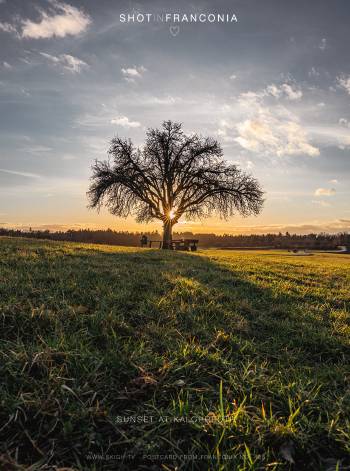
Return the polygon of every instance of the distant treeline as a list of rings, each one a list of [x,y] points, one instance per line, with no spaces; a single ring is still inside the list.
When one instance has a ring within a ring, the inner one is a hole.
[[[284,248],[286,249],[297,248],[320,249],[325,250],[334,249],[339,246],[350,246],[350,234],[345,233],[333,234],[325,234],[327,233],[301,235],[285,233],[256,235],[232,235],[226,234],[222,235],[212,234],[194,234],[191,232],[181,232],[172,234],[174,239],[180,239],[185,238],[194,239],[198,239],[200,247],[255,248]],[[140,241],[141,233],[135,232],[114,231],[110,229],[104,230],[92,230],[88,229],[60,231],[55,232],[34,230],[27,231],[10,229],[0,228],[0,236],[23,237],[64,241],[69,241],[115,245],[136,246],[140,245]],[[148,240],[161,240],[161,235],[157,232],[142,233],[148,237]]]

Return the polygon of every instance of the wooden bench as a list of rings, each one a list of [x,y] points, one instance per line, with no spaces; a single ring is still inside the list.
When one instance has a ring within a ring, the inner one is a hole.
[[[196,251],[199,240],[193,239],[180,239],[176,240],[172,240],[171,248],[172,250],[191,251]],[[161,249],[162,247],[162,240],[150,240],[149,243],[149,247],[152,248],[152,244],[158,244],[158,248]]]
[[[173,250],[192,251],[196,251],[199,240],[193,239],[180,239],[178,240],[173,240],[172,243],[172,248]]]

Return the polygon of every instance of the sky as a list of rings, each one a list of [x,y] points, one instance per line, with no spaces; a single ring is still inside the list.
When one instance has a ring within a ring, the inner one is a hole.
[[[0,227],[65,229],[70,228],[111,228],[117,230],[161,229],[161,223],[137,224],[131,217],[125,220],[114,217],[104,210],[98,213],[87,208],[87,197],[92,161],[106,159],[109,142],[115,136],[131,138],[136,145],[142,145],[147,128],[160,126],[163,121],[169,119],[183,123],[183,130],[217,138],[222,145],[225,159],[257,177],[265,192],[265,206],[260,216],[243,218],[238,215],[226,221],[214,217],[204,221],[181,221],[174,229],[198,232],[234,233],[294,232],[298,233],[350,231],[350,67],[349,30],[350,4],[349,0],[295,0],[291,2],[277,0],[181,1],[66,0],[0,0]]]

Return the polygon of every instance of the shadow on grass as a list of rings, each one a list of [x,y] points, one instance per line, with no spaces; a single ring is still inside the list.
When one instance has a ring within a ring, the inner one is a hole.
[[[261,466],[280,458],[279,448],[288,439],[293,438],[299,470],[319,466],[323,458],[342,458],[346,457],[343,443],[329,432],[329,421],[346,417],[345,386],[342,381],[344,362],[349,353],[345,337],[332,335],[326,308],[315,307],[306,297],[285,293],[281,286],[269,286],[269,278],[263,283],[254,282],[233,263],[229,266],[204,256],[149,250],[134,252],[109,252],[80,248],[76,251],[49,244],[37,254],[33,246],[0,266],[7,280],[0,288],[3,318],[2,336],[7,354],[3,367],[5,387],[2,393],[2,450],[8,460],[18,457],[18,462],[28,464],[38,462],[60,465],[74,465],[83,469],[116,469],[116,460],[106,459],[106,455],[118,455],[118,469],[130,469],[125,453],[134,455],[132,467],[153,465],[159,470],[162,462],[148,455],[171,453],[180,456],[173,461],[182,469],[203,469],[203,462],[184,461],[180,454],[231,452],[235,457],[224,469],[244,465],[246,458],[244,443],[250,448],[257,465]],[[251,409],[229,439],[219,440],[214,430],[189,424],[159,423],[159,417],[190,414],[204,415],[216,411],[220,401],[219,382],[223,382],[225,404],[240,404],[245,401]],[[262,403],[270,405],[274,417],[269,424],[257,418]],[[301,424],[286,426],[293,407],[303,406]],[[134,415],[157,418],[156,423],[148,420],[132,425],[119,419]]]

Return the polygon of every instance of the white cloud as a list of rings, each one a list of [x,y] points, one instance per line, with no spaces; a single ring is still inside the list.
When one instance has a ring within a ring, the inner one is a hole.
[[[268,148],[274,148],[278,146],[278,138],[274,134],[271,128],[268,123],[263,120],[255,119],[248,119],[243,122],[238,124],[237,128],[239,136],[236,140],[242,147],[248,150],[256,152],[262,151]]]
[[[19,151],[24,152],[35,154],[46,153],[51,152],[53,149],[49,147],[40,145],[36,145],[32,146],[31,145],[20,148],[19,147]]]
[[[131,77],[141,77],[141,75],[137,69],[136,68],[132,68],[124,69],[123,67],[122,72],[123,74],[128,76]]]
[[[348,94],[350,94],[350,76],[340,75],[342,76],[337,77],[337,81],[338,85],[339,86],[347,91]]]
[[[129,120],[129,118],[125,116],[120,116],[116,118],[114,118],[111,120],[111,124],[115,124],[122,127],[127,128],[137,128],[141,126],[141,123],[137,121],[133,121]]]
[[[323,51],[327,48],[327,40],[326,38],[322,38],[319,44],[319,48],[322,52]]]
[[[176,103],[181,101],[181,99],[177,97],[174,97],[170,95],[169,96],[163,97],[157,97],[155,96],[150,98],[148,102],[148,104],[165,105],[175,105]]]
[[[269,95],[273,96],[278,99],[279,98],[284,97],[291,101],[298,100],[303,96],[303,94],[301,90],[287,83],[283,83],[282,85],[278,86],[274,84],[269,85],[265,90],[263,93],[265,95]]]
[[[340,141],[337,147],[341,150],[345,150],[349,149],[350,145],[350,136],[346,137],[341,140]]]
[[[350,134],[349,129],[344,129],[344,127],[347,122],[348,121],[341,122],[342,126],[329,126],[325,125],[309,126],[308,130],[315,138],[320,143],[327,146],[336,146],[343,150],[350,146]]]
[[[245,149],[260,154],[282,156],[306,155],[314,157],[319,155],[319,149],[311,144],[305,131],[297,118],[288,109],[283,106],[279,105],[272,108],[265,106],[263,100],[263,95],[251,92],[240,95],[238,102],[243,112],[247,115],[246,119],[238,123],[233,123],[221,121],[219,131],[225,135],[228,135],[228,129],[232,132],[236,131],[239,135],[233,139]]]
[[[332,179],[328,182],[330,183],[333,184],[337,184],[340,182],[336,179]]]
[[[64,63],[65,63],[64,68],[69,71],[73,73],[80,73],[81,69],[84,68],[89,67],[87,63],[71,55],[67,54],[64,54],[61,56]]]
[[[281,87],[289,100],[299,100],[303,95],[302,91],[292,87],[292,86],[286,83],[283,83]]]
[[[28,65],[31,65],[32,63],[29,59],[25,58],[19,58],[19,60]]]
[[[333,196],[336,194],[336,190],[333,188],[327,189],[329,188],[319,188],[315,190],[314,195],[317,196]]]
[[[239,136],[235,139],[243,148],[255,152],[273,154],[278,156],[289,155],[301,155],[303,154],[314,157],[319,155],[319,149],[315,147],[308,142],[306,133],[299,123],[292,121],[281,122],[276,118],[271,115],[266,114],[264,118],[249,119],[237,125]]]
[[[89,15],[77,8],[68,4],[54,0],[49,0],[50,8],[46,11],[40,8],[39,11],[40,16],[39,21],[35,21],[28,19],[23,19],[19,17],[14,18],[14,24],[4,22],[0,22],[0,31],[10,33],[20,38],[30,39],[49,38],[55,37],[62,38],[68,35],[76,35],[85,31],[91,22]]]
[[[4,69],[11,70],[13,68],[8,62],[4,61],[2,62],[2,66]]]
[[[20,91],[23,95],[28,97],[31,96],[30,92],[25,88],[21,87],[23,88],[20,88]]]
[[[12,34],[18,35],[18,34],[17,30],[15,26],[5,22],[0,22],[0,31],[6,32],[9,33],[14,33]]]
[[[42,52],[39,53],[56,66],[71,73],[80,73],[83,68],[87,68],[88,64],[81,60],[71,55],[67,54],[60,54],[59,56],[55,56]]]
[[[41,177],[37,174],[26,172],[18,171],[14,171],[0,168],[0,172],[6,173],[9,174],[14,175],[31,178],[39,178]]]
[[[40,20],[36,22],[28,19],[22,20],[22,28],[21,37],[34,39],[55,37],[62,38],[68,35],[76,35],[85,31],[91,22],[91,18],[86,13],[79,9],[68,4],[59,2],[55,0],[50,1],[51,6],[50,13],[40,9]]]
[[[281,96],[282,92],[280,88],[274,84],[270,84],[266,89],[267,94],[274,96],[275,98],[279,98]]]
[[[132,83],[135,83],[136,79],[141,79],[144,73],[147,69],[143,66],[138,67],[122,68],[121,71],[123,75],[125,80]]]
[[[320,75],[320,73],[315,67],[311,67],[310,71],[308,73],[309,77],[319,77]]]
[[[238,77],[237,76],[233,74],[229,77],[230,80],[234,80]]]

